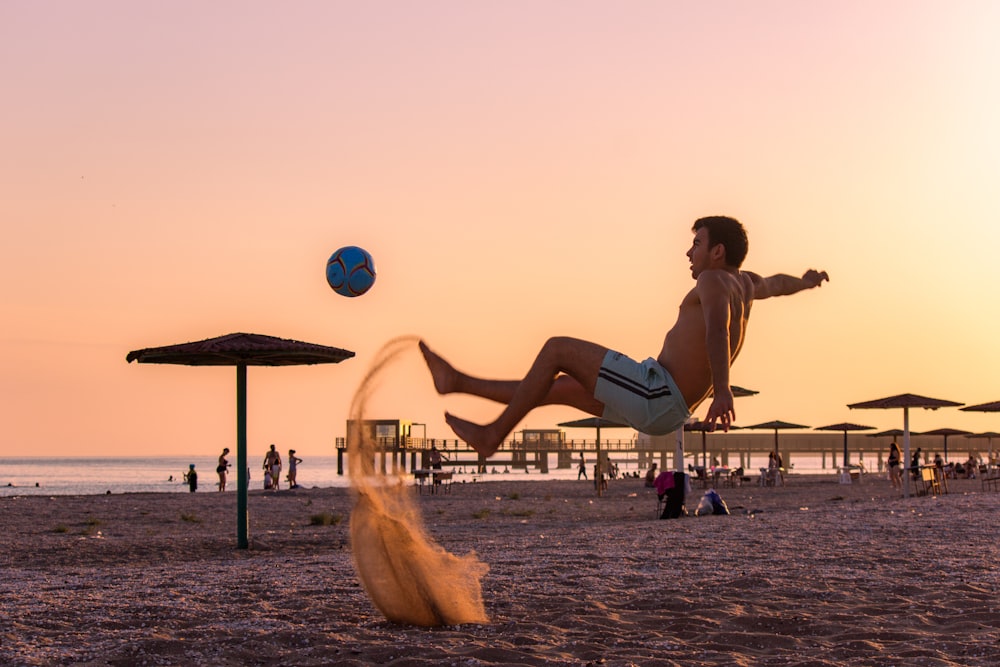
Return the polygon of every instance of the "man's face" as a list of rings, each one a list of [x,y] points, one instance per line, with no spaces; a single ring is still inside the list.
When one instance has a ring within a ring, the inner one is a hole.
[[[701,272],[712,267],[711,249],[709,241],[709,234],[707,228],[703,227],[696,231],[691,247],[686,254],[691,263],[691,270],[693,278],[697,279]]]

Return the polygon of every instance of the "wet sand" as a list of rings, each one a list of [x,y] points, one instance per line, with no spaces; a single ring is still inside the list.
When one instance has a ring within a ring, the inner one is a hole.
[[[15,665],[85,664],[322,665],[995,665],[1000,654],[1000,492],[981,492],[979,480],[952,480],[947,496],[901,498],[885,480],[870,476],[861,484],[840,485],[834,476],[790,476],[786,487],[718,489],[733,514],[657,521],[655,493],[636,479],[614,481],[602,499],[589,482],[501,480],[455,485],[452,493],[417,497],[427,532],[443,548],[459,556],[474,550],[490,570],[481,583],[489,624],[433,628],[394,625],[384,620],[362,589],[352,563],[348,526],[353,499],[349,489],[301,489],[276,493],[250,492],[251,550],[235,549],[235,495],[214,493],[2,498],[0,504],[5,529],[0,534],[0,663]],[[687,503],[692,511],[704,490],[696,488]]]

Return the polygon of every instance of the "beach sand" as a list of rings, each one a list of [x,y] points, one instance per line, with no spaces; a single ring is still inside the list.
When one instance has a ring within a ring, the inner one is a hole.
[[[588,482],[505,480],[454,485],[452,493],[417,497],[428,535],[456,556],[473,551],[491,569],[481,583],[489,624],[433,628],[402,626],[386,622],[361,588],[353,566],[348,535],[352,496],[345,488],[250,493],[251,550],[235,549],[235,493],[147,494],[0,498],[4,528],[0,536],[0,664],[170,665],[846,665],[996,665],[1000,655],[999,492],[981,492],[979,480],[952,480],[948,496],[901,498],[884,479],[869,476],[862,484],[842,485],[832,476],[790,476],[785,487],[718,489],[733,515],[655,520],[656,496],[637,479],[613,481],[602,499]],[[692,511],[704,490],[696,488],[687,503]]]

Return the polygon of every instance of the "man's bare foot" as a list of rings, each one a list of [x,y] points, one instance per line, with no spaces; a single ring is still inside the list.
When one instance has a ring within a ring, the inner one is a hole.
[[[445,421],[451,427],[458,437],[476,450],[482,457],[487,458],[493,455],[499,448],[501,442],[491,435],[488,427],[482,426],[457,417],[445,412]]]
[[[440,394],[452,393],[456,390],[459,374],[450,364],[439,355],[432,351],[422,339],[419,343],[419,348],[431,373],[436,391]]]

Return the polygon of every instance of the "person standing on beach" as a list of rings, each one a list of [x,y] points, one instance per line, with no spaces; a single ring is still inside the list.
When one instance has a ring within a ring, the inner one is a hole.
[[[420,346],[438,394],[467,393],[506,404],[498,418],[490,424],[479,425],[446,412],[445,420],[456,434],[484,457],[493,455],[517,424],[535,407],[554,404],[570,406],[599,417],[626,424],[645,434],[662,435],[676,431],[703,401],[712,396],[705,420],[713,431],[718,423],[726,432],[735,417],[734,398],[730,383],[730,367],[742,348],[753,301],[791,294],[819,286],[829,278],[827,273],[809,269],[800,278],[780,273],[766,278],[740,268],[749,248],[746,232],[740,222],[727,216],[700,217],[693,225],[694,239],[687,255],[695,285],[681,301],[677,321],[666,334],[659,356],[640,363],[601,345],[573,337],[552,337],[545,342],[526,375],[520,380],[485,379],[460,372],[420,340]]]
[[[224,448],[219,457],[217,468],[217,472],[219,476],[218,488],[219,492],[224,492],[226,487],[227,479],[227,471],[229,464],[225,457],[230,452],[229,448]]]
[[[446,458],[436,447],[433,443],[428,453],[428,460],[431,470],[437,471],[442,470],[443,462]],[[440,478],[438,475],[434,475],[433,484],[436,486],[441,484]]]
[[[441,470],[442,468],[443,456],[433,443],[428,453],[428,459],[431,470]]]
[[[583,451],[580,454],[580,461],[578,467],[578,482],[582,477],[584,480],[588,479],[587,474],[585,457]]]
[[[290,490],[298,487],[296,479],[297,477],[297,464],[302,462],[302,459],[297,457],[294,449],[290,449],[288,453],[289,470],[287,476]]]
[[[920,479],[920,473],[919,469],[921,462],[922,448],[917,447],[911,458],[910,466],[911,474],[914,480]]]
[[[275,444],[271,444],[268,452],[266,453],[263,465],[265,471],[270,474],[271,480],[271,484],[270,488],[277,490],[280,486],[280,472],[282,467],[280,454],[276,449]]]
[[[197,473],[195,469],[195,464],[189,464],[189,470],[184,475],[184,480],[189,486],[189,492],[193,493],[197,491]]]
[[[902,485],[901,478],[901,460],[902,456],[898,445],[895,441],[891,443],[887,462],[889,471],[889,478],[893,488],[900,489]]]

